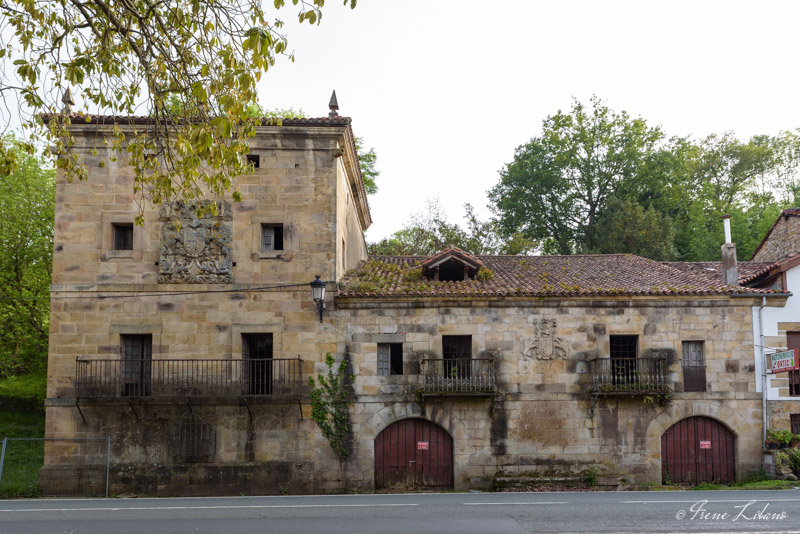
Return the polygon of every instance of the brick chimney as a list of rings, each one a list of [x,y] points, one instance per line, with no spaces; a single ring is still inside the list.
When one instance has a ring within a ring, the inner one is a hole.
[[[736,253],[736,244],[732,243],[730,225],[730,215],[723,215],[723,219],[725,235],[725,243],[721,246],[722,260],[722,283],[728,285],[738,285],[738,273]]]

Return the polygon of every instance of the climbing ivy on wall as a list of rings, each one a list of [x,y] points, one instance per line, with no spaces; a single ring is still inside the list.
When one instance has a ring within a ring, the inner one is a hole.
[[[312,388],[310,395],[312,407],[311,417],[317,424],[334,451],[341,461],[347,460],[350,453],[349,447],[350,419],[349,407],[352,403],[351,391],[347,386],[354,381],[355,376],[347,373],[347,360],[345,359],[337,365],[333,356],[328,352],[325,357],[325,361],[329,369],[327,375],[318,375],[316,382],[313,377],[309,377],[309,384]]]

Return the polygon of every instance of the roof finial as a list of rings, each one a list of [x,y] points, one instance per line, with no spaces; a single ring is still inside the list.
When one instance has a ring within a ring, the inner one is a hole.
[[[337,117],[339,107],[335,91],[334,89],[329,104],[330,113],[329,111],[329,117]]]
[[[72,110],[71,106],[75,104],[74,100],[71,94],[71,91],[69,87],[67,87],[63,95],[61,100],[65,107],[62,109],[62,113],[68,115],[72,114]]]

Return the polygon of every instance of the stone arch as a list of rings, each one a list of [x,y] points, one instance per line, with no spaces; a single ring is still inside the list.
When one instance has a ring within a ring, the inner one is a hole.
[[[375,412],[354,429],[358,446],[357,456],[359,465],[363,473],[370,473],[369,485],[374,489],[375,485],[374,474],[375,457],[374,452],[374,439],[387,427],[401,420],[418,418],[432,422],[443,428],[452,437],[454,446],[458,439],[466,435],[467,431],[463,421],[455,417],[451,410],[446,410],[438,406],[427,406],[424,412],[420,403],[398,403],[386,406]],[[459,466],[457,462],[453,466],[455,480],[458,480]]]
[[[694,416],[703,416],[716,420],[727,428],[734,435],[735,445],[736,473],[742,473],[740,466],[742,455],[740,436],[746,432],[748,423],[738,411],[724,405],[723,401],[673,401],[673,403],[654,418],[648,426],[646,436],[646,443],[647,457],[646,472],[647,482],[660,483],[661,479],[661,435],[679,421]]]

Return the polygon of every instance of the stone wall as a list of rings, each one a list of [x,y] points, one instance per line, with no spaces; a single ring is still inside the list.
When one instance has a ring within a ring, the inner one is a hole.
[[[753,256],[752,261],[775,261],[792,255],[800,251],[800,218],[795,214],[785,214],[780,217],[763,243]]]
[[[672,299],[668,300],[612,299],[602,301],[473,302],[471,306],[457,307],[445,302],[391,304],[341,301],[339,307],[352,307],[346,338],[356,373],[357,402],[353,427],[357,437],[355,461],[368,473],[374,463],[372,439],[387,426],[405,417],[422,417],[441,424],[455,439],[455,488],[491,487],[495,475],[560,478],[577,478],[594,469],[602,476],[630,482],[660,482],[660,434],[683,417],[704,415],[718,419],[733,431],[737,440],[737,474],[759,469],[761,444],[761,406],[753,375],[750,301]],[[655,399],[606,397],[594,399],[589,395],[588,361],[609,356],[609,335],[638,335],[639,355],[660,354],[669,355],[669,378],[677,391],[671,403],[662,407]],[[441,335],[472,335],[473,357],[493,356],[497,361],[499,393],[495,399],[467,400],[456,398],[419,399],[420,377],[413,373],[425,357],[442,358]],[[684,340],[704,340],[707,375],[707,393],[683,393],[680,349]],[[406,376],[377,376],[377,342],[403,340]],[[542,319],[555,320],[551,349],[530,350],[542,334]]]

